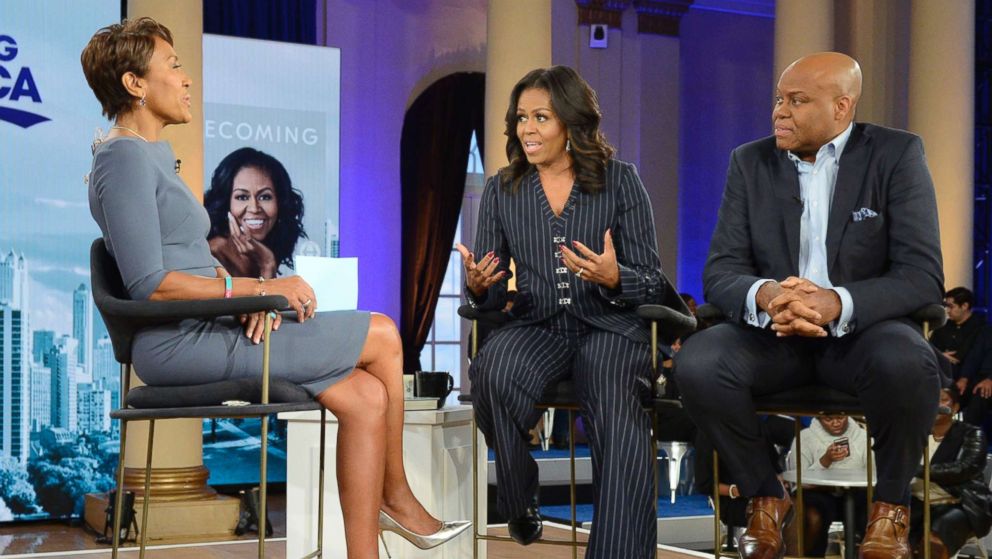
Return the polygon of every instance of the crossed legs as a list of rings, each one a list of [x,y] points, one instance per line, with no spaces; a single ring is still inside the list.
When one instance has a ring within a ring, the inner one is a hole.
[[[378,558],[378,512],[382,509],[404,526],[420,534],[432,534],[441,527],[441,523],[429,515],[413,494],[406,479],[402,447],[403,418],[402,351],[399,334],[393,322],[384,315],[373,313],[364,346],[354,372],[318,395],[317,400],[338,418],[337,466],[339,489],[349,559]]]

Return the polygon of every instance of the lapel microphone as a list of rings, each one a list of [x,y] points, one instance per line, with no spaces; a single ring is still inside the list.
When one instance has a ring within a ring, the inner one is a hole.
[[[179,174],[181,169],[181,159],[177,159],[176,158],[174,167],[176,175],[177,174]]]

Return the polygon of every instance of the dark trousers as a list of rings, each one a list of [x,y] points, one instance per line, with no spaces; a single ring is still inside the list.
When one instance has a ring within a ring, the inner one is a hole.
[[[805,513],[808,518],[814,510],[819,517],[819,530],[815,533],[806,531],[805,538],[807,551],[803,554],[812,557],[824,557],[828,544],[828,533],[831,524],[835,521],[844,519],[843,511],[845,495],[827,488],[806,487],[804,491],[804,501]],[[844,526],[845,530],[853,530],[855,534],[855,540],[859,542],[867,522],[866,505],[866,489],[847,489],[854,492],[855,514],[855,526]]]
[[[650,352],[648,346],[632,341],[619,334],[584,327],[562,330],[544,324],[501,329],[489,337],[469,369],[476,419],[489,447],[494,449],[498,489],[498,511],[509,519],[522,515],[534,496],[538,485],[538,468],[528,449],[528,433],[541,415],[534,405],[548,384],[572,376],[590,446],[593,476],[594,515],[586,558],[647,558],[656,555],[657,530],[654,503],[654,462],[651,451],[650,419],[641,402],[650,395]]]
[[[876,499],[894,504],[909,504],[909,485],[922,456],[924,441],[935,418],[940,389],[935,353],[913,325],[901,320],[887,320],[842,338],[777,338],[773,331],[726,323],[692,335],[676,356],[676,368],[685,407],[698,426],[710,438],[737,479],[742,496],[759,495],[759,488],[773,486],[775,471],[767,453],[752,397],[819,382],[860,398],[875,446],[878,476]]]
[[[966,389],[965,393],[962,397],[963,421],[983,429],[987,417],[992,406],[992,397],[986,399],[980,395],[973,392],[975,383],[971,383]]]
[[[969,538],[975,535],[967,516],[960,504],[931,505],[931,531],[940,538],[948,552],[948,556],[952,557],[962,548]],[[914,497],[910,509],[910,541],[915,545],[920,542],[923,534],[923,502]]]

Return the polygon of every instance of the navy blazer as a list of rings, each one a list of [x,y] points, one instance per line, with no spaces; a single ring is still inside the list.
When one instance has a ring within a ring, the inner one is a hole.
[[[864,329],[882,320],[907,316],[924,305],[941,302],[943,277],[935,193],[920,137],[904,131],[856,123],[841,157],[828,223],[826,245],[830,282],[848,289],[854,302],[853,329]],[[798,275],[800,223],[803,208],[796,165],[775,144],[774,136],[740,146],[732,153],[725,189],[704,272],[705,300],[718,306],[730,320],[743,321],[747,291],[756,280],[763,278],[779,280]]]
[[[554,216],[535,170],[524,176],[515,192],[499,183],[498,175],[488,179],[481,201],[474,253],[478,259],[491,250],[500,258],[499,270],[507,275],[478,299],[465,289],[469,302],[481,309],[493,310],[505,307],[510,258],[515,261],[518,293],[507,327],[539,323],[565,310],[591,326],[621,334],[639,342],[650,341],[646,323],[634,313],[639,304],[662,302],[671,288],[662,273],[650,200],[633,164],[611,159],[607,165],[605,187],[598,193],[587,193],[577,185],[573,188],[560,216]],[[604,249],[604,232],[611,230],[620,270],[620,287],[612,291],[577,277],[560,261],[559,244],[571,247],[575,239],[600,255]]]

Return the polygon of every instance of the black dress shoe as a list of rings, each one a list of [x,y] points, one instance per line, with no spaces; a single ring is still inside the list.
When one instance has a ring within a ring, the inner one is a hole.
[[[534,500],[527,508],[523,514],[508,521],[508,531],[510,536],[518,543],[525,546],[530,544],[541,538],[543,531],[543,525],[539,510],[536,496]]]

